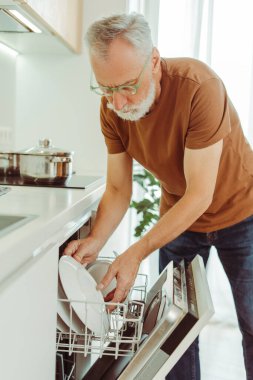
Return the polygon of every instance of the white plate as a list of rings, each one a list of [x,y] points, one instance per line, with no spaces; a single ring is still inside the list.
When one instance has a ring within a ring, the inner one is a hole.
[[[86,326],[96,334],[101,335],[109,330],[109,320],[104,307],[104,300],[102,294],[99,290],[96,290],[97,283],[84,267],[78,262],[70,256],[62,256],[59,262],[59,272],[63,288],[68,298],[71,302],[73,308],[80,319]]]
[[[107,272],[108,269],[111,264],[111,262],[106,260],[98,260],[93,263],[88,266],[90,267],[87,267],[88,272],[90,273],[97,283],[98,285],[103,278]],[[116,288],[117,284],[115,277],[111,282],[106,288],[102,290],[102,293],[104,297],[110,292],[114,289]]]
[[[72,315],[71,317],[70,306],[70,302],[58,301],[57,304],[57,312],[60,317],[63,321],[68,327],[65,331],[69,331],[69,326],[75,332],[79,334],[83,334],[85,330],[85,326],[84,326],[82,321],[78,318],[73,310],[73,306],[72,309]],[[67,298],[62,287],[62,285],[60,279],[58,281],[58,300],[60,299],[67,300]]]

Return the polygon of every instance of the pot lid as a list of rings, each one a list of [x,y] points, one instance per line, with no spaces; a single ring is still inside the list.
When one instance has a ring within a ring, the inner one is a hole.
[[[52,145],[52,143],[51,139],[45,138],[38,140],[38,145],[35,147],[30,148],[23,151],[22,150],[22,154],[26,154],[45,155],[64,156],[71,156],[74,152],[63,150],[65,149],[58,148]]]

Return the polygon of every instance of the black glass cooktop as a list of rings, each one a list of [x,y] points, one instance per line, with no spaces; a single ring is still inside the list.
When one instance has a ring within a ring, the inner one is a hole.
[[[63,183],[50,183],[24,182],[24,180],[20,177],[10,176],[4,177],[0,177],[0,185],[19,186],[25,186],[44,187],[63,188],[82,189],[86,189],[86,188],[102,178],[101,176],[86,176],[72,175],[72,177],[71,177]]]

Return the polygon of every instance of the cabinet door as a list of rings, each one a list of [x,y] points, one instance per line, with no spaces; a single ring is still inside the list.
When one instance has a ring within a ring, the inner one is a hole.
[[[24,267],[17,272],[5,287],[0,288],[0,379],[11,380],[52,380],[55,376],[55,349],[57,288],[58,248],[54,247],[41,253],[36,257],[31,258]]]
[[[34,16],[38,15],[41,21],[45,23],[48,28],[53,32],[75,52],[80,53],[82,49],[83,31],[83,0],[26,0],[20,4],[23,8]]]

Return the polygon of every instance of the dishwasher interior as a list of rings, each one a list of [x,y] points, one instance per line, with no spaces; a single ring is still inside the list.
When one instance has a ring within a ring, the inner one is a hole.
[[[99,305],[101,318],[101,324],[95,332],[88,329],[85,323],[76,320],[75,310],[75,303],[81,303],[83,307],[84,319],[87,314],[88,308],[92,307],[93,301],[70,300],[65,297],[59,297],[58,302],[59,308],[64,308],[67,318],[64,323],[58,314],[57,319],[56,350],[56,380],[106,380],[163,379],[198,335],[213,314],[214,310],[209,290],[202,258],[198,255],[190,262],[181,261],[179,265],[170,262],[157,279],[151,289],[147,293],[147,285],[148,277],[144,274],[138,274],[135,284],[124,303],[114,304],[115,310],[109,314],[107,308],[110,302],[103,302]],[[109,323],[109,329],[105,328],[103,322],[105,315]],[[80,229],[79,231],[68,240],[80,238]],[[87,223],[82,231],[84,235],[89,227]],[[68,241],[59,250],[61,255]]]

